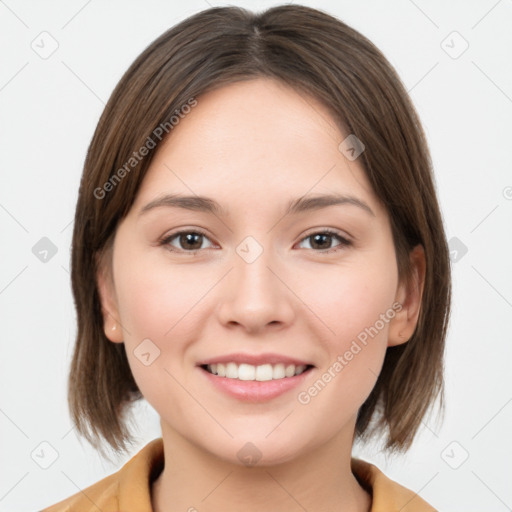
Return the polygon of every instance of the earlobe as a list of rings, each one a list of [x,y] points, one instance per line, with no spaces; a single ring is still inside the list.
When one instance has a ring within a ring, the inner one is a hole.
[[[111,323],[105,322],[104,328],[107,338],[111,341],[117,343],[121,343],[124,341],[122,333],[120,326],[111,315],[107,313],[107,314],[111,320]]]
[[[390,323],[388,338],[388,346],[393,346],[405,343],[411,338],[416,328],[421,307],[425,279],[426,263],[423,245],[419,244],[410,252],[410,259],[412,270],[411,279],[407,282],[400,283],[395,300],[402,306]]]
[[[122,343],[124,340],[121,326],[118,320],[119,318],[117,304],[114,287],[110,274],[106,271],[104,263],[99,256],[96,256],[97,266],[97,286],[100,299],[103,318],[103,326],[106,337],[111,341],[117,343]]]

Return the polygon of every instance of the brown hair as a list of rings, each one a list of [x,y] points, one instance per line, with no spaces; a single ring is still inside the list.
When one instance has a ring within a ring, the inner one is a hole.
[[[360,159],[374,191],[389,212],[400,279],[410,279],[409,251],[417,244],[423,245],[426,259],[426,273],[420,314],[415,332],[407,343],[387,348],[384,365],[373,390],[358,412],[355,437],[364,440],[387,431],[385,448],[391,451],[407,451],[423,418],[438,397],[443,410],[443,353],[450,308],[451,283],[449,254],[435,189],[430,155],[420,122],[405,88],[390,63],[370,41],[354,29],[321,10],[297,5],[280,5],[257,14],[238,7],[218,7],[204,10],[182,21],[161,35],[137,57],[115,88],[103,112],[87,152],[76,209],[72,246],[71,277],[79,327],[69,377],[69,407],[77,429],[95,448],[102,450],[101,437],[116,451],[126,450],[126,443],[133,441],[124,419],[129,403],[142,397],[128,365],[124,344],[112,343],[105,337],[96,277],[100,258],[109,253],[118,223],[128,213],[162,137],[155,128],[164,126],[166,135],[174,129],[169,121],[173,115],[178,122],[182,108],[201,94],[230,83],[260,77],[272,77],[325,103],[345,134],[353,134],[366,145]],[[141,158],[137,151],[144,146],[157,147]]]

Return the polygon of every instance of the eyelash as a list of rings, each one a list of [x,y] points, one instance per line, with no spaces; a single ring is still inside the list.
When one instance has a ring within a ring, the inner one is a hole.
[[[159,240],[158,245],[161,246],[166,246],[167,249],[175,253],[182,253],[194,255],[201,251],[206,250],[204,249],[191,250],[189,251],[175,248],[170,245],[171,240],[182,234],[196,234],[201,235],[209,239],[208,235],[204,232],[198,229],[192,230],[184,230],[173,233]],[[330,249],[322,250],[309,249],[320,254],[325,254],[332,253],[352,245],[352,242],[342,236],[336,231],[329,229],[314,232],[301,239],[299,243],[300,243],[307,239],[319,234],[332,236],[338,239],[340,244]]]

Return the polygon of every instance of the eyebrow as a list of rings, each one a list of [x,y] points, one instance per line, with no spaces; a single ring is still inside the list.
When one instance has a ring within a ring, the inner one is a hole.
[[[139,216],[154,209],[162,207],[172,207],[195,211],[210,213],[217,215],[227,215],[227,211],[217,202],[210,198],[202,196],[186,196],[175,194],[167,194],[151,201],[139,210]],[[296,214],[325,208],[336,205],[350,205],[358,207],[375,217],[373,210],[369,207],[367,203],[356,197],[351,195],[331,194],[325,195],[318,195],[307,197],[304,196],[290,201],[287,205],[285,215],[292,214]]]

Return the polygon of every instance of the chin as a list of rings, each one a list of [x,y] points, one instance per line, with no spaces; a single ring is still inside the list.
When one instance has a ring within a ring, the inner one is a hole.
[[[228,463],[244,467],[257,467],[274,466],[286,463],[294,459],[304,453],[308,449],[304,444],[304,440],[294,439],[289,435],[276,435],[275,439],[265,438],[269,431],[265,430],[265,434],[254,431],[211,446],[202,446],[202,449],[209,451],[211,455]],[[275,433],[270,435],[271,438]],[[286,444],[283,439],[287,440]]]

